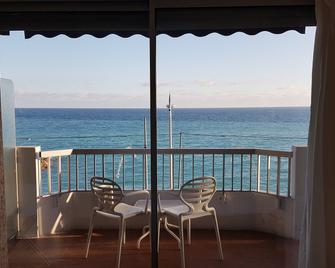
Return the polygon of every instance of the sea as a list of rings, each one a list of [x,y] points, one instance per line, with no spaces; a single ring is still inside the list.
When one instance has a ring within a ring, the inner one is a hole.
[[[277,150],[291,150],[292,145],[302,145],[307,143],[310,107],[288,108],[227,108],[195,109],[174,109],[172,114],[173,128],[173,146],[178,148],[180,144],[180,134],[183,148],[248,148],[253,147]],[[143,148],[144,142],[144,117],[147,121],[148,143],[150,139],[150,117],[148,109],[38,109],[16,108],[16,132],[18,145],[40,145],[45,150],[76,148]],[[158,109],[158,146],[165,149],[168,145],[168,109]]]
[[[172,111],[173,133],[173,148],[255,148],[290,151],[294,145],[307,145],[310,110],[310,107],[280,107],[278,108],[229,108],[189,109],[177,108]],[[144,121],[147,121],[147,131],[148,149],[150,145],[150,114],[149,109],[54,109],[16,108],[16,132],[17,146],[41,146],[42,151],[75,148],[144,148]],[[158,148],[168,148],[168,109],[158,109]],[[125,188],[131,188],[134,184],[131,178],[131,172],[129,165],[120,176],[120,169],[117,175]],[[236,181],[225,178],[221,178],[220,186],[234,189],[243,188],[239,183],[238,175],[233,176],[237,176]],[[142,176],[141,167],[138,167],[135,174],[139,178],[134,188],[142,188]],[[162,177],[163,172],[167,181],[168,171],[162,171],[158,179],[160,188],[167,187]],[[200,161],[195,173],[201,173]],[[53,179],[53,188],[57,189],[57,180]],[[43,181],[43,192],[47,191],[47,184]],[[83,188],[87,182],[80,182],[79,188]],[[275,180],[270,188],[275,192]],[[190,170],[185,174],[186,180],[190,175]],[[280,185],[283,191],[287,188],[284,184]],[[276,177],[275,169],[270,175]],[[205,162],[210,166],[210,157]],[[180,181],[180,173],[176,169],[177,175]],[[282,169],[283,173],[287,172],[287,167]],[[68,181],[64,175],[64,185]],[[176,165],[181,162],[176,159]],[[227,177],[230,172],[227,167]],[[217,173],[223,173],[217,169]]]

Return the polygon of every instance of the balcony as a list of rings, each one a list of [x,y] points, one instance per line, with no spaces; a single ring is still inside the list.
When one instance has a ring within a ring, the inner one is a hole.
[[[296,267],[300,227],[295,223],[300,222],[302,207],[301,197],[304,193],[304,170],[306,158],[306,147],[294,146],[291,151],[278,151],[258,149],[158,149],[158,187],[163,198],[169,198],[166,192],[177,191],[184,182],[197,176],[214,176],[217,181],[217,190],[211,205],[216,208],[223,246],[225,260],[223,264],[218,260],[214,231],[211,222],[204,219],[192,220],[192,245],[186,246],[186,262],[188,267],[199,267],[204,265],[214,267],[225,265],[232,267]],[[19,203],[19,240],[13,241],[10,250],[10,267],[21,267],[28,262],[31,268],[45,265],[73,267],[77,266],[90,267],[95,264],[107,265],[115,261],[117,233],[117,223],[97,218],[89,260],[84,259],[85,245],[90,213],[95,201],[90,189],[89,180],[91,176],[103,176],[114,180],[126,191],[150,188],[150,149],[75,149],[48,151],[41,151],[39,147],[16,147]],[[121,264],[123,268],[133,266],[135,260],[138,267],[147,267],[150,260],[150,248],[148,239],[144,240],[142,249],[136,249],[136,239],[140,237],[142,228],[148,221],[147,216],[127,222],[127,242],[123,250]],[[162,231],[159,259],[162,266],[179,267],[179,252],[176,241]]]

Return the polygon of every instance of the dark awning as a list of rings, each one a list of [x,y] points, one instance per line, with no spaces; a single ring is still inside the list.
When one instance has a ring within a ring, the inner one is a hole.
[[[225,35],[229,35],[239,31],[248,34],[256,34],[262,31],[269,31],[273,33],[281,33],[291,29],[303,33],[306,27],[315,25],[314,1],[310,0],[186,0],[157,0],[156,5],[157,34],[167,34],[174,37],[189,33],[199,36],[203,36],[215,32]],[[0,0],[0,34],[7,34],[11,31],[17,30],[24,31],[27,38],[39,34],[49,37],[53,37],[62,34],[72,37],[79,37],[85,34],[89,34],[98,37],[103,37],[110,34],[116,34],[123,37],[127,37],[137,34],[148,36],[149,15],[148,0],[106,0],[102,1],[84,0],[61,1],[39,0],[32,1],[24,0],[18,1]]]

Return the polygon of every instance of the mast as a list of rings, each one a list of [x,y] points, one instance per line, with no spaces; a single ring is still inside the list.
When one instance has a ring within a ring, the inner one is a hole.
[[[172,119],[172,110],[175,106],[172,103],[171,98],[171,94],[169,94],[169,102],[167,106],[169,113],[168,121],[169,127],[169,149],[172,149],[173,147],[173,136]],[[173,185],[174,169],[173,164],[174,166],[173,160],[173,156],[174,155],[170,154],[170,166],[169,164],[170,170],[170,189],[173,189]]]

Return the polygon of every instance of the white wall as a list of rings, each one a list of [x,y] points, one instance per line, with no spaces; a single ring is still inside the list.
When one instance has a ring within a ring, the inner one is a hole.
[[[36,237],[37,233],[37,203],[36,198],[38,191],[39,187],[35,179],[39,177],[39,161],[36,156],[40,151],[40,147],[25,146],[21,146],[17,148],[17,173],[18,195],[18,204],[19,208],[18,212],[19,218],[19,230],[18,237],[23,238]]]
[[[217,192],[213,200],[212,205],[216,208],[218,217],[219,224],[221,229],[238,230],[244,229],[264,231],[287,237],[295,237],[293,225],[293,200],[286,198],[279,198],[272,196],[259,193],[245,192],[232,192],[226,193],[226,199],[221,192]],[[74,192],[40,198],[38,202],[40,228],[39,228],[41,236],[64,232],[75,229],[87,229],[89,222],[91,210],[95,203],[94,197],[91,192]],[[117,221],[111,220],[98,216],[96,220],[96,228],[117,228]],[[192,228],[213,228],[213,222],[209,219],[199,219],[192,222]],[[128,228],[140,228],[149,220],[143,217],[139,217],[128,222]]]
[[[5,79],[0,79],[0,95],[1,127],[0,140],[3,150],[0,157],[2,157],[5,186],[6,211],[7,225],[7,238],[10,238],[16,235],[17,231],[17,197],[16,184],[15,161],[15,149],[16,143],[15,124],[14,91],[13,83],[9,80]]]

